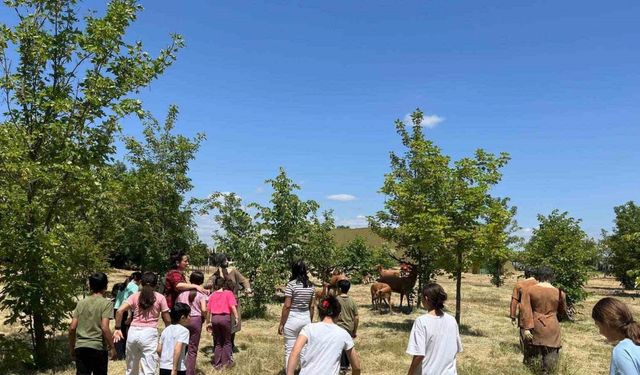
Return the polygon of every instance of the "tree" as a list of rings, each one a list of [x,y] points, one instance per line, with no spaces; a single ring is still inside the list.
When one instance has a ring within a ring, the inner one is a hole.
[[[445,246],[445,230],[448,223],[447,218],[441,208],[445,205],[445,194],[450,175],[449,164],[450,158],[442,154],[441,150],[431,141],[425,138],[422,129],[423,113],[418,109],[412,115],[412,134],[407,130],[407,126],[399,120],[394,124],[406,150],[403,156],[390,152],[391,171],[385,175],[384,183],[380,191],[386,195],[384,210],[376,213],[374,217],[369,217],[369,224],[373,231],[380,236],[397,244],[407,255],[417,262],[419,288],[431,280],[438,272],[436,255],[437,249]]]
[[[514,234],[519,228],[514,218],[517,211],[517,207],[509,207],[509,198],[495,199],[491,202],[486,217],[486,225],[482,227],[481,234],[479,241],[479,251],[475,254],[477,264],[482,264],[489,272],[492,277],[491,282],[497,287],[503,286],[505,277],[504,265],[509,261],[514,259],[513,247],[521,245],[522,239]]]
[[[117,227],[115,246],[110,252],[112,265],[121,267],[130,266],[157,272],[164,272],[169,266],[168,261],[170,253],[178,249],[187,251],[199,243],[195,230],[193,219],[193,208],[185,202],[184,196],[192,187],[191,181],[187,174],[190,162],[194,159],[204,135],[200,134],[191,139],[182,135],[172,134],[177,120],[178,110],[176,106],[170,106],[165,123],[161,125],[154,119],[150,118],[145,124],[143,143],[132,137],[124,138],[131,168],[121,175],[116,205],[120,207],[120,213],[116,219]]]
[[[304,248],[307,244],[312,217],[316,214],[319,207],[318,203],[312,200],[303,201],[293,192],[301,187],[294,183],[286,174],[284,169],[280,167],[279,172],[275,179],[266,180],[271,186],[273,190],[270,202],[272,207],[258,205],[254,203],[249,205],[258,209],[258,219],[260,223],[261,230],[264,235],[265,247],[270,254],[274,254],[278,261],[278,270],[280,275],[287,275],[292,262],[304,256]]]
[[[280,279],[277,272],[277,258],[275,253],[268,252],[264,245],[264,237],[260,231],[260,227],[253,217],[243,207],[241,198],[233,193],[218,193],[213,194],[209,199],[205,209],[215,209],[214,219],[220,227],[213,236],[217,252],[225,253],[233,262],[241,273],[248,278],[254,292],[254,296],[246,301],[244,313],[261,316],[266,312],[266,304],[271,300],[277,283]]]
[[[6,107],[0,122],[0,256],[4,261],[0,271],[0,306],[10,312],[6,323],[20,322],[31,335],[36,364],[41,368],[48,362],[47,335],[62,327],[76,295],[85,283],[79,275],[100,268],[104,258],[95,243],[90,222],[103,196],[102,171],[114,152],[113,140],[122,118],[130,115],[145,116],[141,102],[135,98],[136,93],[165,71],[175,59],[175,53],[182,45],[181,37],[174,35],[172,44],[154,57],[145,52],[140,42],[126,43],[124,33],[141,8],[134,0],[112,0],[102,18],[92,14],[79,21],[74,0],[30,1],[18,0],[4,2],[18,18],[15,26],[0,25],[0,65],[3,72],[0,85]]]
[[[487,230],[487,223],[495,218],[505,216],[499,211],[507,209],[502,205],[495,204],[496,199],[490,195],[490,189],[502,179],[500,170],[509,160],[508,154],[502,152],[498,157],[479,148],[473,158],[463,158],[451,164],[451,159],[443,154],[433,142],[425,138],[422,128],[423,114],[418,108],[412,115],[412,128],[410,133],[402,121],[396,120],[396,128],[406,149],[403,157],[391,152],[391,171],[385,177],[385,182],[381,191],[386,194],[385,209],[369,220],[372,228],[381,236],[397,243],[408,255],[417,261],[420,274],[420,284],[424,283],[440,268],[449,273],[456,279],[456,320],[460,323],[461,305],[461,285],[462,273],[481,250],[486,254],[491,249],[501,249],[501,246],[483,247],[483,235]]]
[[[546,266],[553,270],[555,275],[555,284],[567,294],[567,301],[570,306],[585,299],[587,295],[582,286],[588,281],[589,273],[593,271],[592,262],[596,256],[596,249],[595,242],[587,236],[580,226],[581,220],[570,217],[567,211],[561,213],[556,208],[548,216],[538,215],[539,227],[533,230],[532,236],[526,245],[523,256],[526,266],[533,267]]]
[[[610,256],[609,261],[612,268],[612,272],[626,289],[633,289],[636,285],[636,280],[640,275],[640,206],[637,206],[632,200],[623,205],[614,207],[615,217],[613,230],[611,235],[607,236],[605,241],[610,251]]]

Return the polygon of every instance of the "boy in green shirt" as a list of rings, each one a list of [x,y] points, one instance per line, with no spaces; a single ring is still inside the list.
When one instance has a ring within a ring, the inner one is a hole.
[[[357,336],[356,332],[357,332],[359,321],[358,311],[356,302],[350,297],[347,295],[351,285],[349,280],[340,280],[337,284],[340,294],[337,299],[341,306],[341,311],[339,316],[335,320],[335,324],[344,329],[354,338]],[[341,359],[341,370],[346,371],[350,365],[348,357],[345,351],[343,351]]]
[[[106,274],[102,273],[94,273],[89,278],[89,286],[92,294],[79,302],[73,312],[71,324],[69,328],[69,345],[71,357],[76,360],[76,375],[106,375],[108,367],[108,350],[110,351],[112,360],[116,358],[116,354],[113,344],[113,338],[109,326],[109,320],[113,318],[113,303],[104,297],[108,282]]]

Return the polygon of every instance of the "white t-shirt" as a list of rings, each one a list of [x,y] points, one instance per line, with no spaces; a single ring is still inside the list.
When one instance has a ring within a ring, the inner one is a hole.
[[[437,316],[425,314],[417,318],[414,323],[412,328],[406,353],[412,355],[424,356],[421,368],[418,368],[414,375],[427,374],[434,374],[453,375],[457,374],[456,367],[456,354],[463,351],[457,323],[451,315],[445,313],[441,316]]]
[[[189,342],[189,330],[180,324],[172,324],[164,329],[161,334],[162,352],[160,358],[160,368],[171,370],[173,369],[173,355],[176,343],[183,343],[182,350],[179,361],[180,365],[176,368],[180,371],[186,371],[185,355]]]
[[[343,350],[348,350],[354,347],[353,340],[347,331],[334,324],[320,322],[309,324],[302,328],[300,335],[307,337],[307,342],[304,356],[301,362],[301,370],[299,375],[339,375],[340,369],[340,358]]]

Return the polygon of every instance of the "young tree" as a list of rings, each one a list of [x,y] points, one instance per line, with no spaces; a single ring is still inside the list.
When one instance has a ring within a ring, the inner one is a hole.
[[[233,193],[214,193],[209,199],[205,209],[213,209],[217,213],[213,216],[220,228],[213,236],[217,252],[225,253],[230,258],[241,273],[248,278],[254,292],[254,296],[245,302],[245,312],[249,312],[254,315],[263,315],[266,311],[266,305],[271,299],[279,279],[277,271],[277,259],[274,253],[269,253],[265,247],[259,225],[243,206],[241,198]]]
[[[440,149],[424,137],[422,127],[423,113],[418,109],[412,115],[412,132],[407,131],[406,126],[402,121],[396,121],[396,128],[406,149],[404,157],[391,153],[391,171],[385,177],[385,182],[381,191],[386,194],[385,209],[369,220],[372,227],[379,235],[395,242],[418,263],[421,284],[426,282],[439,267],[448,272],[456,279],[456,320],[460,323],[461,305],[461,286],[462,272],[468,268],[476,253],[482,249],[482,235],[491,217],[502,217],[497,213],[505,207],[494,203],[496,199],[490,195],[490,189],[502,179],[500,169],[510,160],[506,152],[496,156],[479,148],[473,158],[463,158],[451,164],[448,156],[443,155]],[[494,245],[491,249],[501,249]]]
[[[140,42],[128,43],[124,40],[125,31],[134,20],[141,8],[134,0],[111,0],[103,18],[92,14],[79,21],[76,0],[6,1],[5,5],[17,18],[15,26],[0,24],[0,65],[2,72],[0,86],[5,107],[0,125],[0,257],[3,261],[0,270],[0,306],[9,311],[8,323],[20,322],[31,333],[36,364],[41,367],[47,363],[48,355],[46,344],[47,334],[62,327],[74,297],[84,284],[84,280],[76,277],[79,270],[97,270],[104,256],[95,247],[87,224],[96,213],[95,209],[102,197],[101,172],[114,152],[113,136],[118,131],[121,118],[133,114],[144,116],[140,102],[134,95],[165,71],[175,59],[175,53],[182,45],[181,37],[174,35],[172,44],[154,57],[145,52]]]
[[[475,263],[484,265],[487,269],[492,277],[491,282],[498,287],[503,286],[505,277],[504,265],[509,261],[514,259],[513,248],[522,244],[522,239],[514,234],[519,228],[514,218],[518,208],[509,206],[509,198],[503,199],[494,199],[491,203],[485,218],[485,224],[481,230],[481,234],[479,241],[478,251],[475,256]]]
[[[187,175],[190,163],[194,158],[205,135],[199,134],[192,139],[181,135],[172,134],[177,120],[178,111],[175,106],[171,106],[163,126],[153,119],[148,120],[143,131],[144,141],[139,141],[132,137],[125,137],[127,156],[132,168],[121,175],[121,181],[118,199],[121,213],[117,219],[118,227],[116,246],[111,251],[112,265],[117,266],[133,266],[157,272],[164,272],[169,267],[168,260],[170,253],[178,249],[188,250],[199,243],[195,230],[192,207],[185,203],[184,195],[192,188],[191,180]]]
[[[289,273],[289,268],[292,262],[304,256],[304,248],[310,232],[311,219],[316,214],[319,207],[318,203],[312,200],[303,201],[293,192],[301,187],[294,183],[286,174],[285,169],[281,168],[276,178],[265,181],[270,184],[273,190],[270,202],[272,207],[262,206],[255,203],[249,205],[259,210],[258,217],[261,231],[264,235],[265,244],[267,251],[278,259],[279,274],[283,276]]]
[[[640,206],[637,206],[632,200],[623,205],[614,207],[615,217],[613,233],[605,238],[606,243],[610,252],[610,256],[609,261],[611,265],[612,272],[626,289],[633,289],[636,285],[636,280],[640,275]]]
[[[422,129],[423,113],[418,109],[412,115],[412,132],[407,131],[407,125],[398,119],[395,124],[396,129],[406,150],[403,156],[390,152],[391,171],[385,175],[384,183],[380,191],[387,196],[385,200],[385,209],[368,218],[370,226],[376,234],[394,243],[416,262],[419,268],[419,289],[436,275],[438,268],[436,256],[438,249],[443,248],[446,242],[446,227],[449,221],[442,209],[446,204],[446,195],[451,173],[449,166],[450,158],[442,154],[441,150],[431,141],[425,138]]]
[[[585,299],[587,295],[582,286],[588,281],[589,273],[593,271],[593,261],[596,256],[596,248],[595,243],[580,227],[581,220],[570,217],[568,212],[561,213],[556,208],[548,216],[538,215],[539,227],[533,230],[532,236],[525,246],[524,259],[527,266],[532,267],[548,266],[555,272],[555,284],[567,293],[567,301],[570,306]]]

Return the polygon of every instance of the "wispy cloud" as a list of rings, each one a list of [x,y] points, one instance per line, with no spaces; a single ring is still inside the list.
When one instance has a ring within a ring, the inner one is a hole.
[[[327,196],[327,199],[337,201],[341,201],[345,202],[348,201],[352,201],[356,199],[356,197],[352,195],[348,194],[333,194],[335,195],[331,195]]]
[[[445,121],[445,118],[437,115],[435,114],[427,115],[425,114],[422,121],[421,126],[429,128],[433,128],[439,124]],[[406,124],[412,124],[411,114],[407,114],[402,121]]]

